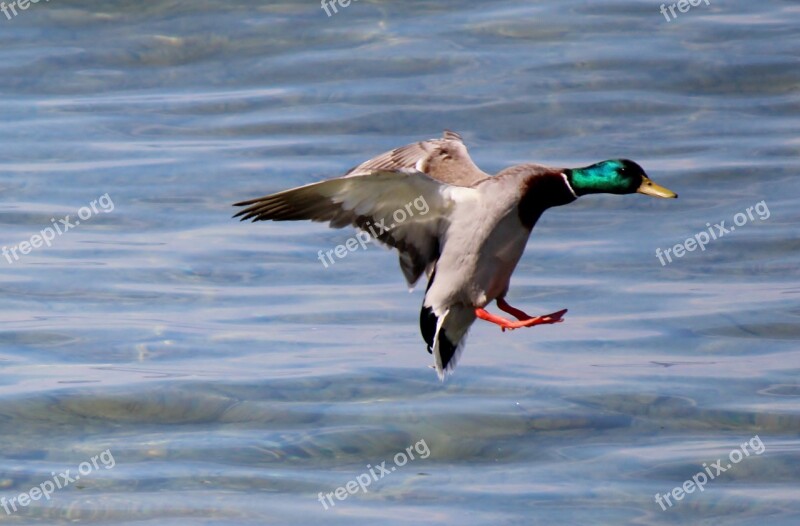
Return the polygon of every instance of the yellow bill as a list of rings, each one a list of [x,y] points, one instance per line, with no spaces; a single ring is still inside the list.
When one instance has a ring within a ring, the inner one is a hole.
[[[678,198],[677,194],[668,189],[653,182],[647,177],[643,177],[642,183],[637,190],[638,193],[661,198]]]

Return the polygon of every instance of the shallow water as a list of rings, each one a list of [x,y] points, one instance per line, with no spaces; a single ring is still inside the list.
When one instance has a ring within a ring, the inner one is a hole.
[[[0,518],[11,524],[348,524],[380,521],[387,524],[797,524],[800,519],[800,303],[798,212],[800,133],[800,6],[783,0],[704,2],[667,23],[656,2],[355,2],[328,18],[317,2],[102,2],[54,0],[0,20],[0,220],[3,246],[13,247],[86,206],[89,218],[16,261],[0,256],[0,444],[0,496],[8,501],[66,471],[91,466],[80,479]],[[386,149],[440,134],[444,127],[462,132],[478,164],[491,172],[525,160],[572,167],[619,156],[638,160],[656,181],[680,193],[678,201],[602,195],[546,212],[512,281],[511,302],[535,314],[570,308],[564,324],[505,333],[476,323],[456,374],[441,384],[416,327],[423,286],[409,295],[393,254],[375,247],[353,253],[326,270],[316,257],[353,234],[315,224],[242,224],[231,219],[231,202],[333,176]],[[746,442],[756,446],[715,480],[662,510],[653,495],[670,492]],[[662,266],[656,254],[724,220],[728,227],[750,207],[752,216],[732,232]],[[383,463],[398,468],[326,510],[317,499]],[[400,468],[393,459],[411,445],[416,458]]]

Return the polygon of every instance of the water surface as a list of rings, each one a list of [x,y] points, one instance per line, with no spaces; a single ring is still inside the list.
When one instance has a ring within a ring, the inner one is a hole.
[[[800,518],[800,353],[798,201],[800,8],[788,0],[705,2],[667,22],[655,2],[630,0],[599,2],[354,2],[328,18],[318,2],[98,2],[55,0],[0,19],[0,230],[3,246],[14,247],[96,201],[96,214],[12,263],[0,256],[0,498],[10,499],[108,450],[114,457],[68,486],[9,514],[0,509],[0,521],[12,524],[520,524],[796,524]],[[564,324],[507,333],[476,323],[456,374],[443,384],[436,379],[416,325],[424,286],[409,295],[393,253],[371,246],[325,269],[316,257],[353,235],[316,224],[241,224],[231,219],[231,202],[342,174],[347,168],[390,148],[440,134],[445,127],[462,133],[477,163],[490,172],[526,160],[575,167],[618,156],[638,160],[656,181],[681,194],[677,202],[634,196],[592,196],[544,214],[513,279],[509,301],[534,314],[570,308]],[[663,511],[656,500],[757,435],[764,447]],[[657,253],[760,204],[762,213],[706,246],[662,266]],[[385,461],[396,470],[327,509],[318,499]],[[394,456],[423,440],[430,454],[394,467]]]

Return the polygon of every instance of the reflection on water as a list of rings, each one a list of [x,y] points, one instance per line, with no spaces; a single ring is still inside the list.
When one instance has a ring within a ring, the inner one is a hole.
[[[9,21],[0,16],[0,136],[1,246],[15,247],[106,194],[115,205],[12,263],[0,256],[0,397],[0,497],[8,501],[108,450],[115,462],[9,514],[0,510],[0,520],[15,524],[263,524],[372,522],[442,524],[762,524],[796,524],[800,417],[797,205],[798,136],[797,7],[780,1],[711,3],[666,22],[657,5],[644,2],[422,2],[411,5],[360,0],[329,18],[315,2],[115,2],[62,1],[33,5]],[[638,196],[592,196],[544,215],[512,282],[510,300],[533,313],[570,308],[564,324],[508,333],[476,323],[457,373],[442,385],[436,378],[416,327],[422,289],[408,295],[393,253],[371,247],[324,269],[316,255],[353,235],[314,224],[239,224],[229,203],[341,173],[386,149],[440,134],[444,127],[462,132],[477,163],[491,173],[517,161],[579,167],[606,158],[631,157],[681,198],[667,203]],[[653,495],[665,494],[757,434],[765,448],[662,512]],[[655,254],[763,201],[770,214],[662,267]],[[416,459],[325,511],[318,499],[423,439],[431,456]]]

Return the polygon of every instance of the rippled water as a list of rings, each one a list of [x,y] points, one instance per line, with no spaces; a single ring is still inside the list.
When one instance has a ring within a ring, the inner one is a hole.
[[[87,220],[16,261],[1,256],[0,291],[0,496],[7,502],[69,469],[82,478],[8,514],[0,508],[0,521],[15,524],[354,524],[797,524],[800,519],[800,337],[798,208],[800,135],[800,8],[795,1],[705,1],[667,22],[656,1],[396,2],[361,0],[328,17],[317,2],[99,2],[55,0],[31,5],[10,20],[0,13],[0,220],[3,246],[15,247],[66,216]],[[477,163],[491,172],[525,160],[574,167],[613,157],[633,157],[658,181],[681,194],[677,202],[634,196],[592,196],[545,214],[512,281],[510,301],[535,314],[570,308],[564,324],[506,333],[477,323],[456,374],[441,385],[416,327],[423,287],[409,295],[393,254],[376,248],[355,252],[326,270],[316,257],[353,234],[315,224],[243,224],[232,220],[230,203],[335,175],[386,149],[440,134],[444,127],[462,132]],[[747,441],[762,447],[663,511],[653,496],[670,492]],[[656,253],[761,204],[761,212],[721,238],[662,267]],[[383,463],[398,468],[326,509],[318,499]],[[417,457],[399,468],[396,453]]]

